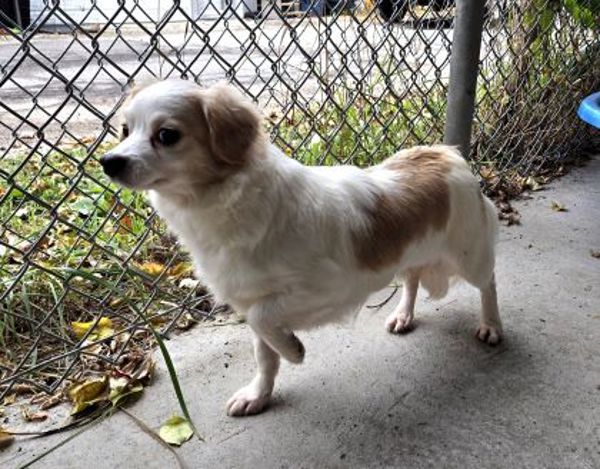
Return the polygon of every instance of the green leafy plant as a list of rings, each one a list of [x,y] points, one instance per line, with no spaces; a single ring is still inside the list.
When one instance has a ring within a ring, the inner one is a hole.
[[[485,60],[477,96],[477,122],[474,144],[476,161],[488,168],[485,174],[491,174],[495,184],[501,181],[520,180],[520,175],[532,175],[544,171],[560,170],[560,162],[575,151],[582,140],[594,141],[580,136],[585,129],[576,116],[576,108],[583,97],[600,87],[600,45],[597,40],[600,9],[598,0],[523,0],[510,4],[508,22],[498,33],[504,43],[503,53],[498,60]]]

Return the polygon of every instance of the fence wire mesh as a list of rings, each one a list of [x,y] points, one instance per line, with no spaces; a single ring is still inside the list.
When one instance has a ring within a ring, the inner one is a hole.
[[[193,279],[189,261],[141,195],[116,188],[102,175],[97,158],[116,141],[117,110],[132,84],[153,77],[183,77],[207,86],[225,78],[261,104],[272,139],[290,155],[308,164],[373,164],[404,146],[442,141],[455,4],[453,0],[382,0],[361,2],[350,0],[193,0],[153,2],[149,0],[33,0],[13,3],[0,11],[0,346],[0,398],[23,382],[47,393],[54,393],[92,367],[117,366],[149,342],[146,319],[165,333],[214,315],[220,309]],[[593,137],[576,119],[575,108],[581,97],[600,87],[600,48],[597,41],[599,5],[598,0],[496,0],[487,2],[471,161],[489,188],[523,184],[524,177],[557,167]]]

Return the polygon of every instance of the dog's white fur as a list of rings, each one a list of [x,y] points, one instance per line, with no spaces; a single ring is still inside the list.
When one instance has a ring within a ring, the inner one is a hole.
[[[190,251],[200,280],[209,287],[217,299],[228,303],[245,316],[253,332],[258,373],[251,383],[238,391],[226,404],[229,415],[245,415],[263,411],[270,397],[281,356],[294,364],[303,361],[304,348],[292,331],[306,329],[352,316],[372,293],[388,285],[397,275],[405,280],[401,303],[385,322],[389,332],[404,332],[410,328],[419,280],[435,298],[445,295],[451,277],[462,277],[482,291],[482,318],[476,335],[482,340],[495,345],[502,336],[494,283],[494,248],[497,226],[494,205],[480,193],[478,183],[459,154],[449,146],[419,147],[399,153],[383,164],[364,170],[349,166],[327,167],[305,167],[268,143],[260,130],[260,121],[253,105],[231,88],[221,85],[205,91],[186,81],[163,81],[146,87],[134,95],[124,108],[130,135],[103,158],[118,155],[128,159],[128,170],[113,179],[129,187],[149,190],[151,203]],[[182,139],[173,146],[162,147],[152,139],[159,127],[178,128]],[[395,241],[394,233],[401,233],[402,227],[393,227],[395,214],[409,213],[403,222],[413,227],[413,236]],[[419,192],[431,202],[420,207],[411,206],[408,195]],[[417,225],[430,215],[425,210],[440,212],[420,232]],[[372,249],[381,257],[376,263],[364,258]],[[426,193],[432,187],[439,189],[434,195]]]

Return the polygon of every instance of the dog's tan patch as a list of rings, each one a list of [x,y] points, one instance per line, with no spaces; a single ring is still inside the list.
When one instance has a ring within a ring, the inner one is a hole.
[[[380,167],[398,173],[397,190],[391,190],[377,194],[374,206],[366,209],[369,227],[365,232],[354,236],[357,257],[361,267],[376,270],[383,268],[398,261],[408,244],[417,238],[424,236],[428,230],[441,230],[445,228],[449,219],[450,205],[450,194],[446,178],[451,166],[445,147],[417,147],[402,151],[386,160]]]
[[[218,163],[236,167],[243,166],[247,161],[250,154],[261,154],[257,150],[257,146],[266,142],[262,130],[262,118],[256,107],[236,90],[230,86],[222,84],[200,92],[201,103],[208,130],[209,145],[214,156]]]

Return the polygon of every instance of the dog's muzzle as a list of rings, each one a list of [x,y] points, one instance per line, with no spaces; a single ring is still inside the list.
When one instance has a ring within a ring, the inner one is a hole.
[[[101,157],[99,161],[106,175],[112,178],[118,177],[118,176],[123,174],[127,166],[128,161],[126,157],[118,155],[112,155],[108,154]]]

